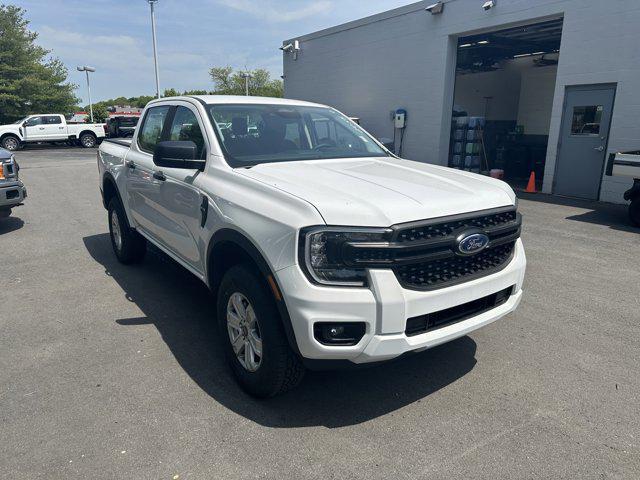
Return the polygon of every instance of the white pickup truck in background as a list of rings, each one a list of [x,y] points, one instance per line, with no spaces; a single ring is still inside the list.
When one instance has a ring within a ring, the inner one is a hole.
[[[0,146],[10,151],[14,151],[29,143],[52,142],[67,142],[87,148],[92,148],[99,144],[105,137],[105,129],[103,124],[93,123],[87,123],[69,124],[63,115],[55,114],[31,115],[12,124],[0,126]]]

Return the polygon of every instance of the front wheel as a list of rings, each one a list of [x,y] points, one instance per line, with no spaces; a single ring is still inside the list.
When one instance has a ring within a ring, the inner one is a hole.
[[[289,345],[275,301],[265,279],[249,265],[237,265],[230,268],[224,276],[219,289],[217,304],[217,318],[226,356],[239,385],[248,393],[259,398],[271,397],[285,392],[297,386],[304,374],[304,367]]]
[[[95,147],[97,143],[97,139],[95,135],[91,133],[85,133],[80,136],[79,141],[80,141],[80,145],[85,148],[91,148]]]
[[[636,197],[630,204],[628,212],[631,223],[640,228],[640,197]]]
[[[20,141],[17,137],[12,135],[7,135],[2,141],[2,147],[7,150],[11,151],[15,151],[19,149],[20,147]]]
[[[139,262],[144,258],[146,251],[146,240],[137,232],[129,227],[123,207],[118,198],[114,197],[109,203],[108,212],[109,227],[112,246],[117,259],[124,264],[130,264]]]

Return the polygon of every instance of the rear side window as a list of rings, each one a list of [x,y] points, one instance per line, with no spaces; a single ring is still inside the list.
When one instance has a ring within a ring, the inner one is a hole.
[[[205,147],[204,137],[196,116],[190,109],[182,106],[178,106],[174,115],[169,134],[168,140],[175,141],[193,141],[198,148],[198,152],[199,158],[203,158]]]
[[[61,124],[61,118],[58,116],[45,116],[44,119],[44,123],[47,124]]]
[[[153,153],[156,145],[160,141],[165,121],[170,108],[170,106],[159,106],[157,107],[153,107],[148,110],[144,118],[142,127],[138,139],[138,144],[141,150],[151,153]]]

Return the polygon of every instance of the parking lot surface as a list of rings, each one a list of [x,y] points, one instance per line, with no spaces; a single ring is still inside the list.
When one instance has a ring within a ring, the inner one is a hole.
[[[16,153],[30,197],[0,229],[0,478],[165,479],[181,478],[366,479],[470,478],[479,479],[640,479],[640,231],[627,225],[624,207],[538,196],[521,199],[528,266],[523,303],[515,313],[458,341],[378,367],[355,371],[309,373],[297,391],[266,401],[255,400],[240,392],[225,365],[214,325],[214,304],[203,284],[153,249],[141,266],[126,267],[116,263],[109,241],[106,216],[99,197],[95,150],[32,148]]]

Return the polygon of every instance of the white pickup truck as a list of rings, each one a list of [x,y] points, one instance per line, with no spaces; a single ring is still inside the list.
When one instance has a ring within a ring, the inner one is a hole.
[[[274,395],[297,385],[306,367],[319,368],[383,361],[448,342],[492,322],[514,310],[521,300],[526,260],[520,236],[521,220],[514,191],[502,181],[470,173],[398,158],[349,118],[329,107],[300,101],[253,97],[187,96],[150,101],[131,141],[105,140],[98,151],[99,185],[107,212],[111,241],[116,257],[124,264],[141,261],[149,241],[208,285],[216,297],[210,313],[218,322],[223,347],[237,380],[248,393],[262,397]]]
[[[43,142],[66,142],[76,144],[86,148],[93,148],[105,138],[105,129],[103,124],[90,123],[68,124],[64,116],[57,114],[41,114],[37,115],[31,115],[12,124],[0,126],[0,146],[10,151],[15,151],[25,144]]]

